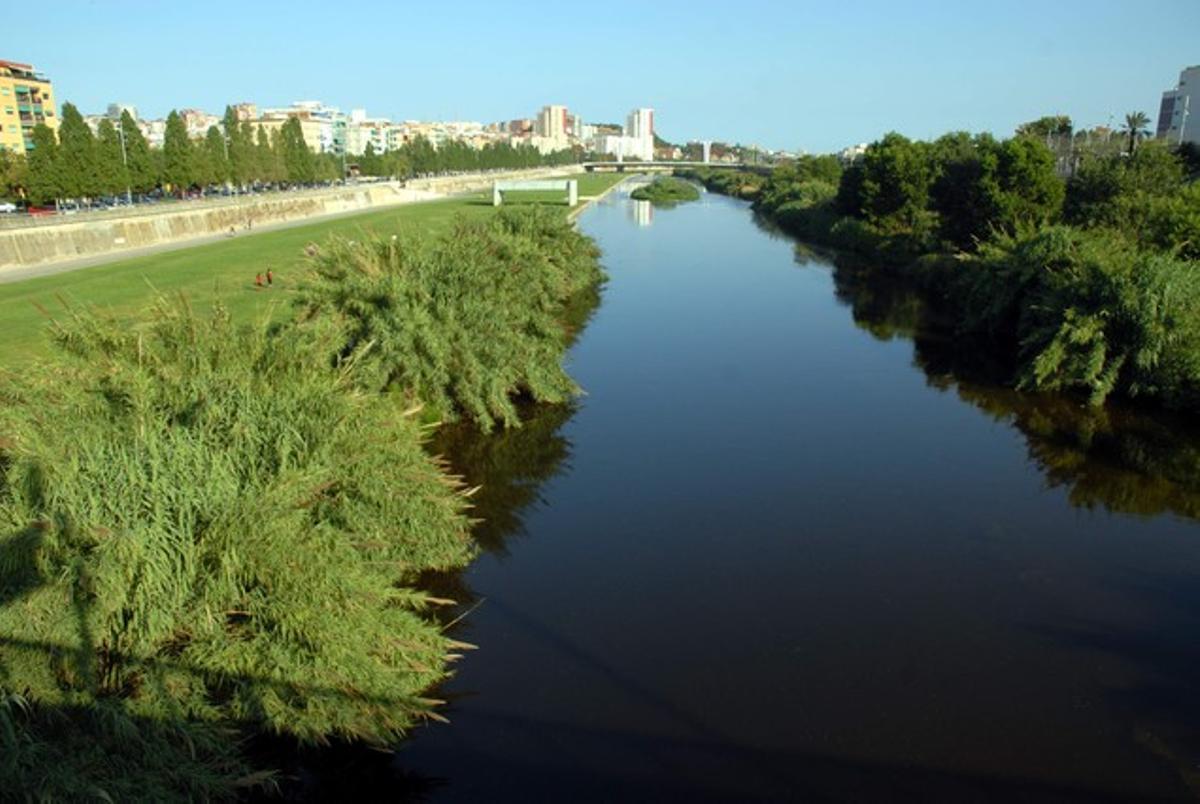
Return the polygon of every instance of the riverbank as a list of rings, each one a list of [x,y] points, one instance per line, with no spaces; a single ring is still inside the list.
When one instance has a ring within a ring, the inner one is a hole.
[[[37,218],[26,216],[0,221],[0,282],[7,272],[129,253],[155,246],[195,244],[209,237],[248,232],[255,226],[314,220],[345,214],[421,202],[483,190],[498,178],[533,179],[581,174],[579,166],[568,166],[428,177],[405,182],[389,181],[366,182],[328,189],[245,195],[64,216]]]
[[[0,719],[5,735],[0,788],[54,798],[229,798],[270,782],[270,769],[257,768],[242,739],[260,733],[284,736],[302,746],[347,740],[386,748],[442,707],[430,694],[466,645],[449,637],[431,612],[451,602],[429,593],[423,575],[463,567],[475,554],[467,488],[425,449],[430,418],[468,422],[481,429],[519,427],[516,401],[564,405],[580,390],[563,367],[563,356],[604,278],[595,245],[551,207],[518,206],[446,220],[438,230],[325,241],[310,247],[308,270],[272,327],[235,320],[223,306],[161,296],[134,317],[88,312],[65,313],[53,328],[53,354],[0,377],[0,589],[12,592],[0,599]]]
[[[467,194],[455,198],[396,207],[285,227],[271,231],[255,230],[231,238],[219,237],[209,243],[87,267],[65,273],[0,284],[0,366],[16,364],[46,354],[48,346],[46,336],[47,312],[61,311],[63,302],[100,308],[122,315],[135,315],[160,293],[184,293],[194,304],[205,305],[219,299],[237,321],[273,319],[284,312],[306,265],[306,247],[336,237],[359,239],[373,235],[388,237],[413,232],[433,234],[446,230],[458,218],[476,220],[497,214],[485,194]],[[574,214],[624,180],[624,174],[590,174],[580,176],[581,205]],[[271,269],[275,282],[269,287],[256,286],[255,277]]]
[[[1200,412],[1200,324],[1193,312],[1200,307],[1200,270],[1185,232],[1200,222],[1190,201],[1200,190],[1184,182],[1181,158],[1163,149],[1146,146],[1128,161],[1110,160],[1087,168],[1118,189],[1097,191],[1082,177],[1065,186],[1037,142],[984,140],[980,148],[1000,148],[1002,169],[1013,174],[979,178],[980,153],[957,141],[922,145],[892,134],[845,172],[832,157],[803,159],[755,182],[749,194],[737,179],[696,170],[689,174],[714,191],[753,196],[753,209],[793,236],[855,256],[866,274],[906,281],[923,292],[936,315],[929,322],[977,352],[986,362],[1007,367],[1003,382],[1021,390],[1062,392],[1097,405],[1113,394],[1180,411]],[[896,165],[906,158],[910,175],[901,178]]]

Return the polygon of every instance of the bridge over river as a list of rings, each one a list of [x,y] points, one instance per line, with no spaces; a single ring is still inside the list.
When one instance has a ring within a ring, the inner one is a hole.
[[[741,162],[718,162],[663,160],[653,161],[595,162],[583,162],[582,167],[588,172],[602,171],[633,172],[668,170],[683,168],[735,169],[769,174],[772,169],[769,165],[754,164]]]

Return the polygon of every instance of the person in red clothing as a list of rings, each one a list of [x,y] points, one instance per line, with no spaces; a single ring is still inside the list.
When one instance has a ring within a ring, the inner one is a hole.
[[[261,273],[257,273],[255,279],[255,285],[259,288],[263,287],[263,276]]]
[[[268,286],[273,285],[273,273],[271,269],[268,269],[266,273],[266,281]]]

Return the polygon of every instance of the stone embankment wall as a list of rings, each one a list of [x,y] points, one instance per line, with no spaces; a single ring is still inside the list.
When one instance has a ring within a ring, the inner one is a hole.
[[[160,209],[140,207],[134,210],[26,220],[27,224],[0,229],[0,269],[33,266],[224,234],[232,228],[240,234],[254,227],[434,199],[450,194],[488,188],[496,178],[531,178],[579,171],[578,167],[436,177],[412,180],[403,185],[396,182],[379,182],[332,190],[273,194],[206,201],[172,203]]]

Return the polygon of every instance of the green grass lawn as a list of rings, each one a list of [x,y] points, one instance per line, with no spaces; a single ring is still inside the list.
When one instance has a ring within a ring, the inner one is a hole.
[[[0,364],[11,367],[46,353],[45,312],[61,311],[64,303],[87,304],[133,316],[152,302],[158,293],[185,293],[193,302],[203,305],[219,298],[238,319],[252,320],[258,316],[286,314],[289,291],[295,287],[304,270],[304,247],[337,236],[353,238],[375,235],[386,236],[403,232],[436,232],[449,226],[456,216],[479,217],[493,214],[489,193],[446,200],[401,206],[269,232],[242,234],[227,240],[11,283],[0,284]],[[622,174],[587,174],[579,177],[581,197],[597,195],[626,176]],[[273,270],[275,286],[261,289],[255,287],[255,273]],[[530,201],[510,198],[509,204]]]

